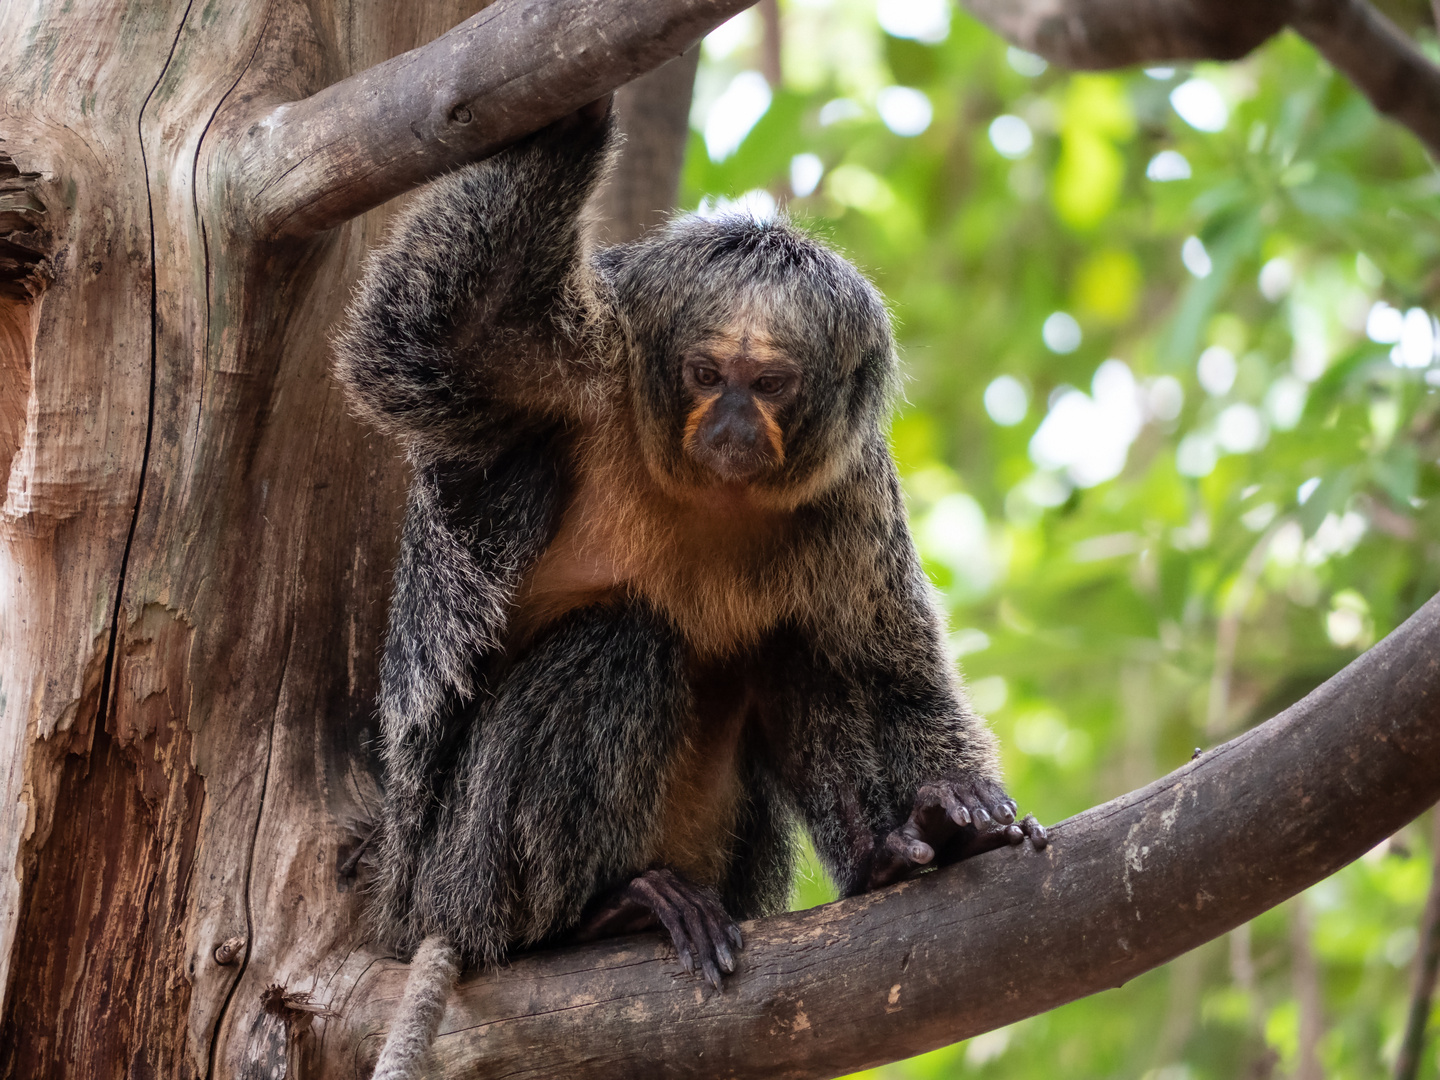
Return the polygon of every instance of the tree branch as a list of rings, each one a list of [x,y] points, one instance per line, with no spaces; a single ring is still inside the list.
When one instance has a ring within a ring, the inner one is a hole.
[[[644,1061],[646,1074],[673,1077],[829,1077],[952,1043],[1124,982],[1250,919],[1352,861],[1440,798],[1440,603],[1438,596],[1390,636],[1288,711],[1147,786],[1057,825],[1046,852],[1009,848],[875,893],[750,925],[739,971],[719,996],[706,994],[653,935],[522,957],[501,972],[472,977],[452,997],[436,1044],[440,1076],[585,1078],[615,1075]],[[404,985],[405,966],[380,960],[361,978],[323,1038],[363,1076]]]
[[[1440,69],[1422,54],[1414,42],[1387,18],[1363,0],[1295,0],[1289,24],[1312,44],[1333,66],[1346,75],[1369,98],[1375,108],[1411,130],[1424,143],[1433,158],[1440,160]]]
[[[258,235],[299,237],[330,228],[450,169],[485,156],[681,54],[714,26],[748,5],[747,0],[575,0],[564,5],[538,0],[500,0],[435,40],[306,97],[246,118],[242,133],[224,149],[237,155],[235,203]],[[1412,130],[1440,158],[1440,73],[1400,31],[1362,0],[1295,0],[1290,4],[1242,4],[1226,0],[965,0],[973,13],[1009,40],[1068,68],[1097,69],[1176,59],[1232,59],[1242,56],[1290,22],[1382,110]]]
[[[1378,109],[1413,131],[1435,158],[1440,159],[1440,68],[1428,60],[1407,36],[1364,0],[1293,0],[1289,3],[1252,4],[1223,0],[963,0],[970,12],[1015,45],[1039,54],[1061,66],[1080,69],[1106,69],[1172,60],[1236,60],[1288,25],[1310,41],[1327,60],[1353,81]]]
[[[499,0],[429,44],[388,60],[299,101],[281,104],[250,120],[226,151],[238,154],[236,204],[259,235],[299,237],[330,228],[451,169],[486,156],[685,52],[713,27],[750,4],[748,0]]]
[[[1251,4],[1224,0],[962,0],[971,13],[1010,42],[1066,68],[1096,70],[1167,60],[1198,59],[1233,60],[1245,55],[1285,26],[1286,8],[1282,3]]]

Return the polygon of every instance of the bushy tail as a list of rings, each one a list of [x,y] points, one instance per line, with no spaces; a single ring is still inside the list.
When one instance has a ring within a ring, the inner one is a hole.
[[[421,1077],[449,995],[458,975],[459,959],[455,949],[443,936],[431,935],[421,942],[412,958],[405,990],[373,1074],[373,1080],[417,1080]]]

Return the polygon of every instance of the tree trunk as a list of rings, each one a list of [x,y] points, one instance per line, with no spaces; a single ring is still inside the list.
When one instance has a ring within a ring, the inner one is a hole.
[[[381,0],[145,0],[11,0],[0,34],[0,590],[0,1075],[34,1077],[355,1075],[397,973],[369,948],[350,866],[378,799],[371,753],[377,656],[406,477],[396,447],[356,425],[329,374],[327,337],[347,299],[363,252],[385,227],[385,201],[448,169],[483,156],[681,54],[745,0],[504,0],[472,16],[480,0],[428,0],[398,8]],[[831,913],[777,921],[772,933],[794,936],[968,879],[965,867]],[[892,1000],[875,1022],[894,1025],[888,1053],[912,1052],[962,1029],[930,1013],[918,1028]],[[800,1052],[795,1076],[853,1067],[870,1051],[843,1030],[826,1052]],[[791,975],[753,984],[763,1013],[805,1029]],[[549,978],[615,946],[543,963],[526,1007],[542,1014],[569,991]],[[905,966],[910,946],[882,935],[869,941]],[[1251,47],[1251,19],[1219,41]],[[1214,934],[1237,920],[1243,904],[1205,926]],[[460,1058],[485,1048],[451,1036]],[[632,202],[626,230],[648,222]],[[1329,8],[1305,6],[1312,30]],[[1173,937],[1143,955],[1158,963]],[[677,1055],[668,1072],[696,1072]]]

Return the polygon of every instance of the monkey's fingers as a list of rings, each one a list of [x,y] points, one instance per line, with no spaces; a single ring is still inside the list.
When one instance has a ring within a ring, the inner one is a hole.
[[[1033,847],[1037,850],[1044,850],[1048,845],[1048,835],[1044,827],[1033,814],[1027,814],[1019,823],[1019,827],[1024,835],[1029,838]]]
[[[935,849],[940,849],[958,829],[970,824],[970,815],[951,785],[946,783],[926,783],[918,788],[911,813],[901,831],[904,836],[921,841]]]
[[[892,884],[934,860],[934,847],[913,835],[912,822],[907,822],[905,826],[890,832],[883,843],[873,854],[866,889],[873,889]]]
[[[710,925],[705,912],[693,896],[677,890],[674,902],[681,912],[689,938],[695,947],[703,976],[717,992],[721,987],[720,967],[725,967],[727,972],[733,970],[733,959],[723,941],[723,933]],[[712,928],[720,939],[712,938]]]
[[[947,790],[951,798],[962,807],[975,831],[974,836],[962,836],[961,842],[967,846],[980,836],[997,836],[1001,838],[1011,836],[1007,828],[1016,821],[1018,807],[995,781],[976,776],[963,776],[933,783]],[[955,821],[959,816],[952,812],[950,820]]]
[[[946,812],[948,818],[958,829],[971,825],[971,818],[968,810],[960,800],[951,786],[943,785],[939,788],[941,802]]]
[[[890,833],[886,840],[886,848],[901,859],[918,867],[929,864],[934,859],[934,847],[919,837],[913,829],[911,823],[907,822],[900,830]]]

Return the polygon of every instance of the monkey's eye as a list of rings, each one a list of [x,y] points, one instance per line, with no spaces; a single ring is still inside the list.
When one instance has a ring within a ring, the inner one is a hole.
[[[786,387],[788,380],[782,376],[772,375],[758,378],[753,385],[761,394],[772,395],[780,392]]]
[[[708,388],[716,386],[722,381],[720,373],[714,368],[702,366],[697,366],[692,369],[692,377],[699,386]]]

